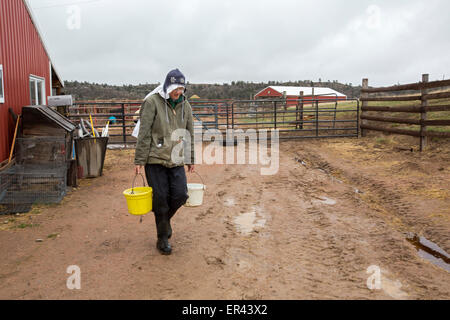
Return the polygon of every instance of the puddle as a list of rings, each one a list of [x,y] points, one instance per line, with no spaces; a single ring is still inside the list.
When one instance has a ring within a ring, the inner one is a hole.
[[[318,200],[313,200],[313,202],[327,205],[335,205],[337,203],[336,200],[331,199],[327,197],[325,197],[321,196],[323,197],[318,197]]]
[[[244,213],[234,218],[234,222],[236,227],[239,232],[245,235],[249,235],[257,228],[265,227],[266,219],[258,217],[256,212],[256,208],[251,211],[252,212]]]
[[[396,299],[403,300],[407,298],[408,294],[405,292],[401,290],[402,285],[400,281],[396,280],[397,281],[394,281],[382,275],[382,281],[381,279],[382,286],[382,290],[387,294],[393,298]]]
[[[249,262],[242,260],[240,260],[237,264],[237,266],[240,270],[245,271],[246,271],[250,270],[252,266]]]
[[[229,198],[224,201],[224,205],[227,207],[231,207],[235,205],[235,200],[233,198]]]
[[[420,257],[427,260],[436,265],[444,269],[450,273],[450,255],[434,243],[423,237],[421,237],[415,234],[408,234],[406,240],[415,246],[417,250]]]

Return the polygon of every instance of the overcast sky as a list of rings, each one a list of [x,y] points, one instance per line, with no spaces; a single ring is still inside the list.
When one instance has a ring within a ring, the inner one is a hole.
[[[53,61],[63,79],[113,84],[161,83],[169,70],[178,67],[191,83],[221,83],[239,80],[256,82],[273,80],[277,81],[302,80],[337,80],[344,83],[360,84],[363,77],[369,78],[369,84],[375,86],[420,81],[422,73],[430,73],[430,80],[450,79],[450,0],[316,0],[312,1],[286,0],[269,1],[265,0],[172,0],[168,1],[134,0],[29,0]]]

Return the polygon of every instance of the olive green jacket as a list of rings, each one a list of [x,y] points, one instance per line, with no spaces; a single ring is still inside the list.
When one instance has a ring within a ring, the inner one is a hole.
[[[140,125],[134,161],[135,165],[155,164],[159,164],[170,168],[187,164],[194,164],[195,159],[194,154],[194,138],[192,108],[187,100],[177,103],[173,109],[157,92],[146,99],[141,106],[140,113]],[[176,155],[182,156],[182,160],[172,157],[172,152],[177,145],[176,151],[182,149],[180,143],[187,144],[190,135],[190,155],[185,155],[184,150]],[[177,129],[186,129],[188,133],[188,137],[182,138],[177,137],[175,141],[172,141],[172,133]]]

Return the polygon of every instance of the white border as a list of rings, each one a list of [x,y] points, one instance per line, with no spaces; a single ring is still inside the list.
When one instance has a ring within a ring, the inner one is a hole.
[[[46,103],[45,78],[37,76],[30,74],[29,78],[30,82],[31,80],[38,81],[42,81],[41,88],[43,91],[42,97],[42,101],[38,102],[38,105],[46,105]],[[35,86],[35,95],[36,99],[38,97],[37,86]],[[30,103],[31,105],[31,100]],[[29,86],[29,83],[28,84]],[[31,99],[31,96],[30,97]]]
[[[2,103],[2,105],[5,101],[5,96],[4,79],[3,66],[4,65],[0,64],[0,72],[2,76],[1,78],[1,82],[0,85],[2,89],[2,96],[0,98],[0,103]]]

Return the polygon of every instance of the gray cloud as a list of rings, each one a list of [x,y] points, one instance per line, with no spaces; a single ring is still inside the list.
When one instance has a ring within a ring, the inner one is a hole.
[[[362,77],[369,77],[371,85],[385,85],[419,81],[421,73],[430,73],[431,79],[441,79],[444,73],[447,79],[450,74],[449,36],[450,26],[450,2],[445,0],[373,1],[342,0],[298,1],[281,0],[275,2],[266,0],[256,1],[232,0],[225,1],[197,0],[150,1],[142,0],[102,0],[78,4],[81,11],[81,27],[78,31],[67,28],[68,13],[63,1],[49,0],[29,0],[45,37],[47,46],[58,69],[64,79],[122,84],[152,83],[162,81],[168,70],[178,66],[192,83],[228,82],[235,80],[251,81],[321,79],[360,84]],[[72,5],[76,0],[66,0]]]

